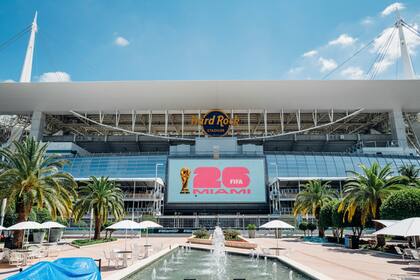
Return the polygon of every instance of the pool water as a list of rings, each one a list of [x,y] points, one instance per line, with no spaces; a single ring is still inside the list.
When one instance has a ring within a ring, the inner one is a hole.
[[[217,270],[214,266],[215,261],[213,255],[207,251],[179,248],[148,266],[125,279],[134,280],[155,280],[174,279],[219,280],[239,279],[256,280],[262,279],[279,280],[305,280],[310,278],[296,271],[292,271],[289,267],[276,260],[229,254],[226,259],[226,263],[223,270],[224,275],[217,275]]]

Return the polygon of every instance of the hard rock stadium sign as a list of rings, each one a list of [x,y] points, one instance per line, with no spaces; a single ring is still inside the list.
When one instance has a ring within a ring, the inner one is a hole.
[[[239,125],[240,121],[239,117],[237,116],[230,118],[227,114],[220,110],[212,110],[205,114],[204,117],[200,117],[192,116],[191,123],[193,125],[201,125],[206,134],[210,136],[219,137],[224,136],[228,131],[231,126],[235,126]]]

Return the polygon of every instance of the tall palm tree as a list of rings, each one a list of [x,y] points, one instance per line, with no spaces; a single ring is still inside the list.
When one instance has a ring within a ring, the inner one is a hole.
[[[337,193],[330,187],[329,182],[323,182],[320,180],[311,180],[306,183],[303,188],[298,194],[294,206],[294,215],[303,214],[303,215],[311,213],[318,221],[319,236],[322,237],[324,236],[324,229],[321,227],[319,227],[319,219],[320,209],[329,202],[336,198],[337,198]]]
[[[351,222],[358,208],[361,214],[361,222],[363,226],[369,218],[375,219],[379,219],[379,209],[385,199],[395,191],[400,190],[406,186],[400,183],[402,179],[401,176],[392,176],[391,164],[388,164],[383,168],[376,162],[369,167],[362,164],[360,167],[362,169],[362,173],[351,171],[349,172],[353,174],[353,177],[349,178],[344,186],[344,197],[338,210],[344,212],[350,222]]]
[[[53,156],[46,155],[46,151],[47,145],[36,141],[32,138],[28,138],[21,143],[13,142],[14,149],[6,148],[0,150],[0,184],[0,197],[7,198],[9,206],[13,205],[17,216],[17,222],[21,222],[26,221],[33,207],[49,209],[48,210],[54,220],[58,215],[65,218],[70,216],[72,203],[76,195],[75,190],[77,185],[73,178],[70,174],[61,171],[63,166],[68,162]],[[23,231],[16,231],[14,234],[14,246],[18,247],[22,246]]]
[[[420,187],[420,178],[419,180],[420,174],[420,168],[412,164],[408,165],[404,165],[400,167],[398,171],[399,171],[400,175],[404,177],[405,181],[409,186]]]
[[[80,220],[85,214],[93,210],[95,225],[94,239],[100,239],[100,234],[101,226],[108,221],[109,214],[113,215],[116,220],[121,219],[124,215],[123,193],[121,189],[116,185],[114,181],[110,181],[107,177],[103,177],[97,178],[93,176],[89,178],[91,181],[85,185],[80,186],[78,191],[79,197],[78,201],[74,204],[74,216],[76,221]]]

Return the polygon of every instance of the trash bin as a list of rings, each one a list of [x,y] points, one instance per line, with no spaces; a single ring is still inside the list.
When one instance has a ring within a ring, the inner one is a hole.
[[[358,236],[352,235],[350,241],[351,239],[351,243],[350,248],[353,249],[359,249],[359,240]]]
[[[344,247],[346,248],[350,248],[350,237],[349,235],[345,235],[344,240]]]

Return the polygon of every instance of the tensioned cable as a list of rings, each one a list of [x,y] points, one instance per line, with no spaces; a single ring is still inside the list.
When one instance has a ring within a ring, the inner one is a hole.
[[[356,56],[371,45],[379,38],[383,35],[384,32],[381,32],[380,34],[373,39],[367,44],[358,50],[352,55],[348,58],[342,62],[335,68],[321,78],[324,80],[339,69],[345,64]]]
[[[24,35],[30,31],[32,27],[32,25],[29,25],[21,31],[13,36],[7,40],[1,43],[0,46],[0,51],[2,51],[15,42],[19,39]]]
[[[373,74],[371,74],[372,72],[370,71],[374,71],[375,66],[376,68],[377,63],[379,60],[382,54],[384,53],[385,47],[390,39],[392,34],[395,30],[394,28],[393,30],[388,36],[385,41],[383,45],[381,45],[375,58],[369,68],[367,72],[367,76],[371,76]],[[381,36],[383,35],[382,33]]]
[[[371,75],[371,80],[375,79],[376,75],[378,74],[381,69],[382,62],[383,62],[385,58],[392,43],[394,37],[396,33],[396,27],[392,32],[385,45],[385,47],[377,63],[374,64],[376,65],[375,67],[372,74]]]

